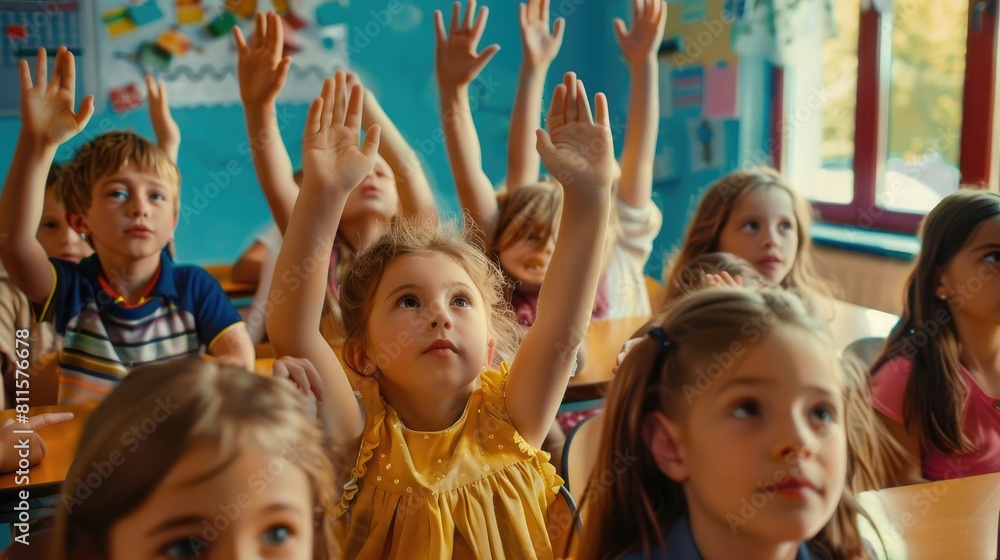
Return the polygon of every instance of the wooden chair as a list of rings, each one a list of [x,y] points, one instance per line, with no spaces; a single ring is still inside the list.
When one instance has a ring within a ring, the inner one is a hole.
[[[553,503],[549,506],[546,524],[549,538],[555,558],[569,558],[569,546],[572,541],[579,538],[582,531],[582,524],[578,515],[576,502],[565,485],[562,485]]]
[[[587,482],[596,463],[604,421],[604,414],[598,414],[582,421],[571,433],[564,445],[562,471],[568,490],[577,496],[583,496],[587,486]]]

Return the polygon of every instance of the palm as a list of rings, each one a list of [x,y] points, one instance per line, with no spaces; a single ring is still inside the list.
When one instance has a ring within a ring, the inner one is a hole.
[[[612,177],[611,169],[613,165],[612,140],[609,129],[598,124],[579,122],[567,122],[550,131],[550,137],[556,152],[542,156],[547,170],[563,185],[583,184],[592,185],[603,185],[610,184]]]
[[[633,29],[619,41],[622,50],[626,57],[631,60],[638,58],[646,57],[661,41],[663,32],[658,26],[651,26],[648,21],[643,21],[633,27]]]
[[[537,64],[550,63],[557,55],[561,47],[562,38],[549,33],[549,27],[547,22],[535,21],[529,24],[523,31],[523,45],[525,53],[525,57],[532,63]]]
[[[239,81],[241,96],[246,105],[272,104],[284,85],[290,60],[282,56],[283,46],[283,30],[281,21],[276,14],[270,13],[266,15],[258,14],[252,45],[248,46],[238,26],[233,28],[233,34],[237,44]]]
[[[436,58],[439,80],[444,83],[455,84],[468,84],[479,74],[479,57],[476,52],[478,40],[474,43],[469,37],[450,38],[444,49],[439,51]]]
[[[460,22],[460,9],[457,1],[453,8],[450,29],[446,32],[441,11],[435,11],[436,48],[435,53],[436,68],[439,85],[455,87],[469,84],[482,70],[499,49],[499,45],[492,45],[477,53],[478,46],[488,18],[488,11],[485,7],[480,9],[474,20],[471,15],[475,13],[475,0],[469,0],[464,21]]]
[[[60,144],[72,138],[80,129],[77,120],[77,116],[73,109],[75,99],[73,94],[65,90],[59,90],[54,94],[44,91],[35,91],[40,89],[36,86],[29,95],[24,98],[22,104],[22,112],[24,124],[37,131],[41,131],[45,140],[53,143]]]
[[[303,153],[302,157],[303,171],[307,175],[318,178],[324,185],[347,185],[356,186],[362,181],[372,167],[372,162],[358,147],[359,136],[357,130],[341,125],[332,125],[313,134],[308,134],[303,137]]]
[[[616,19],[614,23],[616,38],[625,57],[631,62],[639,62],[655,56],[663,37],[666,18],[666,5],[659,0],[633,0],[633,28],[629,31],[622,20]]]

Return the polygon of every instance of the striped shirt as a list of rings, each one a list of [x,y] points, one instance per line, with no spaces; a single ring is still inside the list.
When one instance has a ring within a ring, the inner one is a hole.
[[[101,287],[102,268],[96,254],[76,264],[58,259],[50,259],[55,275],[55,284],[40,316],[54,324],[56,333],[64,338],[60,362],[59,403],[72,403],[102,400],[132,368],[185,355],[205,352],[220,336],[241,322],[240,317],[215,279],[199,266],[175,266],[167,253],[162,253],[159,273],[145,303],[130,308],[114,302],[114,296]]]

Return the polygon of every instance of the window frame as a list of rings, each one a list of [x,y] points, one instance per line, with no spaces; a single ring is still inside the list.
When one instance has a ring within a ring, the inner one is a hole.
[[[891,210],[877,205],[876,194],[886,179],[889,100],[891,72],[892,14],[880,13],[874,1],[866,9],[863,5],[859,14],[858,67],[853,168],[854,174],[853,200],[846,204],[810,201],[821,221],[857,227],[915,234],[924,214]],[[963,186],[996,190],[996,120],[997,58],[998,0],[970,0],[960,140],[959,167]],[[782,125],[785,118],[785,72],[777,67],[772,70],[771,136],[774,141],[773,158],[777,169],[787,168],[783,159],[787,153]],[[979,30],[975,30],[978,4],[984,6]]]

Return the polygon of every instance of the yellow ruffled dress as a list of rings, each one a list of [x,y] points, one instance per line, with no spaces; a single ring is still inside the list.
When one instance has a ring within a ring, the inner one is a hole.
[[[368,414],[358,458],[336,513],[347,524],[347,535],[342,547],[344,559],[419,558],[470,558],[517,559],[554,557],[546,530],[547,511],[562,482],[549,461],[549,454],[530,446],[517,432],[507,416],[503,395],[509,367],[503,363],[499,370],[489,369],[480,375],[482,387],[473,391],[462,417],[450,428],[437,432],[415,432],[404,427],[396,412],[382,399],[376,382],[366,379],[355,380],[356,389]]]

